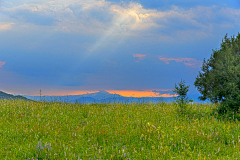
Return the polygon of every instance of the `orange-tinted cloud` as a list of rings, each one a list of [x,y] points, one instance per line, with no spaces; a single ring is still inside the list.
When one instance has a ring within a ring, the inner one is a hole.
[[[189,66],[193,68],[196,68],[201,67],[202,63],[202,61],[194,59],[195,58],[170,58],[162,57],[160,56],[159,58],[160,60],[166,62],[164,63],[169,64],[169,61],[174,61],[183,63],[187,66]]]
[[[80,91],[54,91],[50,92],[52,91],[43,92],[43,95],[55,96],[59,96],[72,95],[80,95],[85,94],[96,93],[100,91],[94,91],[82,90]],[[34,94],[37,96],[40,94]]]
[[[132,54],[134,58],[138,58],[138,60],[134,62],[140,62],[140,60],[142,60],[147,56],[143,54]]]
[[[111,94],[118,94],[125,97],[175,97],[179,96],[175,94],[176,95],[172,95],[169,93],[165,94],[161,94],[151,91],[144,91],[128,90],[105,90]]]
[[[7,30],[11,29],[12,25],[14,25],[14,23],[8,23],[6,24],[1,25],[0,23],[0,30]]]
[[[2,65],[5,65],[6,62],[4,62],[0,61],[0,68],[4,66]]]

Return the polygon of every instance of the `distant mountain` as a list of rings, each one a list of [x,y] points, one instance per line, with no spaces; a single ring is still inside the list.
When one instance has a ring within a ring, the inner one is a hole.
[[[70,101],[76,103],[100,103],[101,101],[102,100],[98,100],[94,98],[90,97],[81,97],[81,98],[74,100]]]
[[[134,103],[139,103],[150,102],[155,103],[164,101],[165,102],[171,102],[175,99],[172,97],[143,97],[139,98],[133,97],[126,97],[120,96],[122,97],[112,97],[104,99],[95,99],[91,97],[82,97],[76,100],[71,101],[73,102],[82,103],[122,103],[126,104],[136,102]]]
[[[124,97],[118,94],[111,94],[108,92],[103,90],[99,90],[101,91],[94,93],[80,95],[83,97],[91,97],[95,99],[101,100],[102,99],[110,98],[119,97]]]
[[[147,102],[151,102],[155,103],[161,101],[167,102],[171,102],[175,100],[175,97],[143,97],[139,98],[133,97],[126,97],[116,94],[110,94],[109,92],[102,90],[100,91],[95,93],[91,93],[80,95],[76,95],[56,96],[41,96],[43,97],[37,96],[24,96],[26,97],[33,100],[40,101],[55,102],[55,101],[59,102],[82,103],[115,103],[113,102],[120,103],[130,103],[134,102],[138,103]],[[202,102],[197,99],[199,95],[197,94],[190,94],[192,95],[188,95],[188,97],[193,99],[196,102]]]
[[[6,93],[2,91],[0,91],[0,99],[13,99],[11,100],[19,99],[29,101],[27,100],[30,100],[25,97],[18,95],[15,96],[11,94]]]
[[[91,96],[97,103],[98,100],[102,100],[102,99],[118,97],[123,97],[123,96],[116,94],[111,94],[106,91],[102,90],[99,90],[101,91],[95,93],[91,93],[79,95],[73,95],[57,96],[31,96],[23,95],[26,97],[33,100],[39,101],[41,100],[51,102],[57,101],[66,102],[76,102],[76,100],[83,101],[85,99],[88,101]],[[87,97],[88,99],[86,99]]]

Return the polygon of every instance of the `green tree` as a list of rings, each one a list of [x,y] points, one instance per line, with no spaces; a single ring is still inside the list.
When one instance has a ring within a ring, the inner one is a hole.
[[[175,84],[175,89],[172,91],[175,92],[177,95],[178,93],[177,102],[180,106],[181,109],[185,109],[184,108],[186,104],[186,103],[191,102],[193,101],[190,99],[188,99],[187,94],[188,90],[189,92],[189,87],[191,86],[186,86],[185,83],[185,81],[181,79],[181,81],[178,85],[180,86],[177,86],[177,84]]]
[[[220,49],[213,50],[213,52],[208,60],[204,59],[202,65],[201,70],[194,83],[195,86],[201,95],[198,99],[203,100],[209,99],[210,101],[215,103],[220,102],[219,112],[222,113],[226,111],[238,111],[240,106],[240,36],[239,32],[237,37],[228,38],[227,35],[223,38],[222,43]]]

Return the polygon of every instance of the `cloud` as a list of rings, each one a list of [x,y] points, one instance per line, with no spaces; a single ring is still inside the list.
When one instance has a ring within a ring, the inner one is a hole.
[[[118,94],[125,97],[175,97],[179,96],[175,94],[173,95],[169,94],[171,93],[164,94],[160,94],[152,91],[148,91],[140,90],[142,91],[136,90],[105,90],[111,94]]]
[[[55,16],[56,16],[53,10],[49,4],[48,5],[46,4],[40,5],[42,4],[24,4],[22,5],[16,6],[11,8],[1,7],[2,13],[10,16],[11,17],[23,22],[32,23],[36,24],[37,25],[51,25],[57,20]]]
[[[3,30],[8,30],[12,29],[12,25],[16,24],[12,22],[11,23],[1,24],[0,22],[0,31]]]
[[[161,89],[159,90],[152,90],[152,92],[159,93],[160,94],[165,93],[163,94],[174,93],[173,90],[174,89]]]
[[[132,54],[134,58],[138,58],[139,59],[134,62],[140,62],[140,60],[142,60],[147,56],[143,54]]]
[[[7,62],[4,62],[0,61],[0,68],[2,68],[5,64]]]
[[[220,12],[221,10],[221,15],[222,15],[229,18],[236,19],[238,18],[233,16],[240,16],[240,10],[239,9],[229,8],[225,7],[227,8],[221,8]]]
[[[172,95],[169,93],[167,94],[162,94],[158,96],[161,97],[177,97],[179,95],[176,94]]]
[[[209,36],[213,36],[212,32],[214,32],[214,27],[222,26],[224,28],[240,25],[240,10],[229,8],[222,8],[215,6],[206,7],[204,6],[199,6],[190,8],[181,8],[173,5],[170,9],[164,10],[144,8],[140,3],[132,2],[113,3],[105,0],[70,0],[66,1],[60,0],[54,0],[52,1],[43,1],[37,4],[24,4],[10,7],[10,8],[3,5],[0,9],[2,13],[18,20],[18,23],[31,23],[42,26],[52,26],[57,33],[58,31],[65,32],[71,32],[85,34],[104,35],[108,37],[137,36],[135,37],[144,36],[161,37],[157,40],[163,40],[173,38],[176,40],[182,39],[190,41],[200,39],[208,38]]]
[[[137,3],[132,2],[127,5],[123,6],[118,5],[114,5],[111,7],[113,11],[117,13],[116,18],[117,19],[115,22],[121,29],[126,31],[127,29],[134,30],[145,30],[154,27],[159,27],[161,26],[156,24],[148,17],[150,16],[149,12],[155,12],[155,10],[150,10],[144,9],[142,5],[138,3]]]
[[[118,64],[114,61],[112,61],[107,59],[106,61],[112,64]]]
[[[56,96],[60,96],[73,95],[80,95],[87,94],[96,93],[100,91],[83,90],[78,91],[76,90],[77,91],[71,90],[65,90],[57,89],[59,90],[50,91],[46,91],[45,90],[44,95]],[[35,94],[35,96],[39,96],[39,94]]]
[[[161,97],[177,97],[178,95],[173,92],[173,89],[162,89],[160,90],[153,90],[151,91],[155,93],[155,94],[160,96]]]
[[[194,59],[195,58],[168,58],[160,56],[159,58],[160,60],[166,62],[164,63],[169,64],[170,61],[180,62],[185,64],[185,65],[193,68],[197,68],[201,67],[202,61]]]
[[[213,48],[218,47],[219,40],[216,37],[224,36],[223,32],[226,32],[226,28],[238,28],[240,18],[239,11],[235,9],[213,6],[208,7],[202,6],[181,8],[176,6],[154,9],[145,8],[142,4],[134,2],[118,1],[114,2],[94,0],[26,0],[15,2],[15,5],[8,5],[3,4],[0,8],[0,15],[3,19],[0,25],[1,30],[12,29],[11,32],[0,32],[0,36],[5,38],[0,40],[2,46],[0,56],[5,62],[12,62],[4,66],[4,70],[13,72],[23,76],[22,83],[30,83],[37,88],[39,83],[51,86],[55,85],[73,87],[82,86],[86,90],[94,89],[134,90],[154,88],[171,88],[178,78],[184,76],[188,81],[192,76],[189,71],[194,70],[195,75],[196,68],[201,66],[201,60],[205,57],[209,56],[209,52]],[[161,91],[158,96],[170,93]],[[198,43],[194,43],[198,40],[203,40]],[[167,67],[165,65],[174,62]],[[180,58],[182,57],[193,57],[191,58]],[[13,75],[12,79],[17,80]],[[153,91],[148,92],[154,95]],[[5,78],[7,83],[9,78]]]

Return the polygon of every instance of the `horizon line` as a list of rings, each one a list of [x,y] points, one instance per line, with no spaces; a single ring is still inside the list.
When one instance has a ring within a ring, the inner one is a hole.
[[[116,94],[120,96],[127,97],[133,97],[137,98],[142,97],[157,97],[161,98],[161,97],[165,98],[170,97],[176,97],[179,95],[175,94],[171,94],[172,89],[155,89],[149,90],[149,89],[147,90],[89,90],[71,91],[63,91],[45,92],[45,94],[41,94],[41,96],[68,96],[81,95],[92,94],[102,92],[106,92],[109,94],[115,95]],[[24,96],[40,96],[40,93],[37,93],[29,95],[25,94]],[[167,90],[170,93],[166,93]],[[162,92],[166,92],[164,93],[160,93]]]

